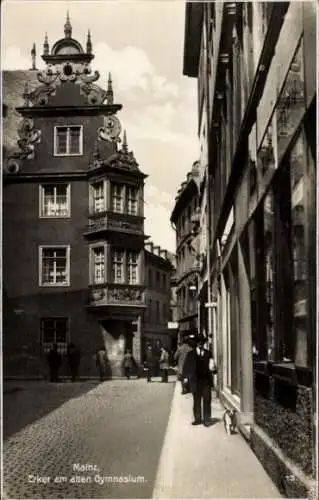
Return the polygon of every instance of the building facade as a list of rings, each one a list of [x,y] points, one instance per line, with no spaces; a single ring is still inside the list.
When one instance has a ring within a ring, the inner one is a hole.
[[[176,286],[177,316],[179,335],[179,340],[183,339],[183,335],[192,332],[197,331],[198,325],[198,312],[196,299],[198,286],[198,276],[200,257],[194,230],[198,216],[199,198],[199,179],[198,162],[194,162],[192,169],[187,175],[186,180],[181,185],[175,199],[175,204],[171,216],[171,221],[176,233]]]
[[[186,4],[184,74],[198,79],[198,133],[201,145],[200,174],[203,181],[200,197],[202,225],[199,229],[199,240],[206,241],[203,233],[208,227],[206,257],[200,273],[199,298],[201,305],[208,300],[215,353],[218,364],[218,390],[221,401],[237,410],[240,429],[250,441],[252,448],[282,493],[291,498],[314,496],[316,463],[315,446],[317,433],[315,293],[316,271],[316,74],[316,6],[314,2],[195,2]]]
[[[70,340],[80,348],[82,355],[80,373],[87,375],[95,373],[94,354],[102,345],[106,347],[112,375],[120,375],[121,363],[125,348],[131,348],[137,360],[141,358],[142,317],[145,309],[143,185],[146,175],[141,172],[133,153],[128,150],[125,131],[120,140],[121,124],[117,115],[123,106],[114,102],[112,83],[110,75],[105,90],[96,83],[100,73],[91,71],[90,64],[93,58],[91,36],[87,35],[86,52],[78,41],[72,38],[72,28],[68,15],[63,38],[54,43],[50,52],[46,35],[42,57],[46,64],[44,71],[38,72],[34,68],[28,72],[3,72],[4,105],[8,106],[4,126],[3,239],[4,301],[4,375],[27,373],[40,376],[45,368],[45,355],[55,342],[63,355]],[[26,82],[21,83],[21,77],[26,75]],[[19,104],[19,94],[22,89],[22,100]]]
[[[146,290],[146,309],[144,315],[143,342],[143,355],[148,344],[150,344],[159,351],[161,346],[165,346],[170,351],[176,349],[176,330],[170,328],[171,288],[171,281],[174,271],[171,255],[168,251],[161,248],[155,245],[151,242],[145,242],[145,272],[147,289]]]

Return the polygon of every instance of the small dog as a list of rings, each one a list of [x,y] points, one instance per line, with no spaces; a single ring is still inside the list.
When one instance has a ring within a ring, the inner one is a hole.
[[[232,409],[231,410],[227,409],[226,409],[223,416],[223,421],[225,430],[228,436],[229,435],[234,434],[237,426],[237,414],[236,410]]]

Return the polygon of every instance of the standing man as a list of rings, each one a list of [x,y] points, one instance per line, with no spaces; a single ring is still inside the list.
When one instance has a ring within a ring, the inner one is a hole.
[[[192,349],[192,348],[189,344],[186,337],[185,338],[184,336],[181,344],[178,348],[174,355],[174,361],[177,362],[177,374],[178,380],[180,380],[182,388],[182,394],[186,394],[188,392],[187,388],[188,384],[187,382],[184,382],[183,369],[185,361],[187,355]]]
[[[138,366],[130,350],[131,349],[126,349],[126,351],[123,360],[123,364],[124,374],[128,380],[130,377],[132,373],[132,368],[134,367],[136,371],[137,377],[139,377],[138,368]]]
[[[145,365],[147,373],[147,382],[151,382],[151,379],[153,372],[154,359],[153,350],[151,344],[148,344],[146,351],[145,360]]]
[[[71,379],[73,383],[75,381],[78,374],[79,367],[80,361],[80,352],[79,348],[77,348],[73,342],[68,343],[67,356],[68,360],[70,375],[71,373]]]
[[[58,350],[57,344],[53,344],[53,345],[48,355],[48,361],[50,373],[50,378],[51,382],[58,382],[58,371],[60,367],[61,363],[61,356]]]
[[[193,349],[187,354],[184,367],[184,375],[188,377],[190,387],[193,397],[193,406],[194,420],[191,425],[198,425],[202,423],[207,427],[210,425],[211,413],[211,401],[212,379],[212,374],[217,372],[210,352],[204,346],[206,339],[202,336],[194,337]]]
[[[99,371],[100,380],[102,383],[106,374],[107,362],[107,358],[106,351],[105,347],[101,347],[97,352],[96,357],[96,366],[98,367]]]
[[[165,347],[161,347],[161,353],[159,361],[160,367],[160,369],[162,373],[162,382],[168,382],[169,359],[169,355],[168,352]]]

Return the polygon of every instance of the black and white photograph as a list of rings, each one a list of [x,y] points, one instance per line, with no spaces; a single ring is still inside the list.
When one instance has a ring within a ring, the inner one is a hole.
[[[317,212],[318,11],[317,1],[298,1],[76,0],[3,0],[1,7],[1,264],[2,281],[1,378],[2,435],[1,499],[308,499],[318,499],[318,401]]]

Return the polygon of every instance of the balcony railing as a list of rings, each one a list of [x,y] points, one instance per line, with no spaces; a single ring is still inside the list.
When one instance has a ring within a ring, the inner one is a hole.
[[[89,285],[88,301],[88,305],[93,306],[108,306],[115,305],[138,306],[145,306],[145,298],[144,287],[141,285],[115,284],[108,284],[105,283],[101,284]]]
[[[85,232],[86,235],[90,235],[96,233],[106,231],[116,231],[126,233],[134,234],[138,234],[142,235],[144,233],[143,226],[143,219],[137,220],[127,220],[120,218],[121,214],[108,213],[98,216],[92,216],[89,218],[89,222]]]

